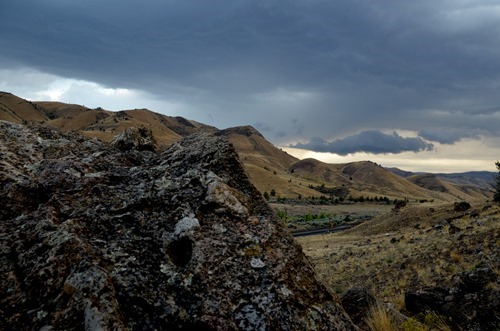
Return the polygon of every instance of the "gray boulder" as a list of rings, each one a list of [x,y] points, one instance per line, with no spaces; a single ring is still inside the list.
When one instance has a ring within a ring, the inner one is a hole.
[[[356,328],[338,303],[339,299],[318,281],[311,265],[285,228],[248,179],[232,146],[217,134],[199,133],[184,139],[162,153],[132,148],[125,151],[114,146],[73,134],[63,134],[44,128],[32,128],[0,121],[0,197],[2,204],[0,215],[0,330],[28,329],[143,330],[191,329],[198,330],[351,330]]]

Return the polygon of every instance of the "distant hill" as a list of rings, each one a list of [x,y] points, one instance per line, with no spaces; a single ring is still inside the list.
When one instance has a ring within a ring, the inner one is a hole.
[[[487,190],[491,190],[492,185],[495,181],[495,176],[498,175],[494,172],[484,171],[473,171],[471,172],[458,173],[446,174],[435,174],[440,178],[442,178],[457,185],[470,185],[479,187]]]
[[[387,170],[395,174],[404,178],[406,178],[413,175],[418,174],[410,171],[407,171],[394,167],[391,168],[384,168]]]
[[[186,136],[201,130],[213,130],[226,137],[233,144],[253,183],[260,192],[276,192],[275,197],[295,198],[325,195],[317,188],[324,187],[357,197],[362,195],[366,197],[386,196],[392,199],[398,198],[421,199],[444,201],[466,200],[483,198],[489,194],[488,178],[494,173],[482,172],[475,172],[460,174],[439,174],[431,176],[409,172],[395,168],[385,169],[370,161],[356,162],[344,164],[329,164],[313,159],[299,160],[271,144],[261,133],[251,126],[244,126],[218,130],[214,127],[180,117],[172,117],[156,113],[146,109],[133,109],[114,112],[98,108],[88,108],[83,106],[58,102],[36,102],[28,101],[6,92],[0,92],[0,119],[17,123],[35,123],[52,126],[64,131],[78,131],[84,135],[108,142],[115,136],[129,127],[146,127],[151,129],[156,140],[161,147],[166,147]]]
[[[353,194],[367,196],[387,196],[391,198],[401,198],[452,201],[459,199],[475,199],[480,198],[475,191],[471,194],[464,192],[457,192],[450,189],[444,190],[438,187],[419,185],[421,183],[408,180],[370,161],[365,161],[342,164],[329,164],[313,159],[304,159],[292,165],[293,172],[311,180],[315,179],[320,180],[328,186],[340,186],[348,188]]]
[[[492,192],[492,184],[494,180],[495,173],[486,171],[476,171],[460,173],[446,174],[439,173],[435,174],[427,173],[415,173],[395,168],[386,168],[391,172],[398,175],[419,186],[434,191],[446,193],[453,196],[463,198],[481,198],[487,196],[491,196]]]

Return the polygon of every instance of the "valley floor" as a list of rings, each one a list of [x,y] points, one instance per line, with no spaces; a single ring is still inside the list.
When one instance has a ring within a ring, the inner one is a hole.
[[[293,204],[270,203],[270,205],[287,224],[291,232],[308,230],[362,222],[387,213],[393,208],[393,205],[382,203],[377,204],[373,203],[334,204],[328,205]]]

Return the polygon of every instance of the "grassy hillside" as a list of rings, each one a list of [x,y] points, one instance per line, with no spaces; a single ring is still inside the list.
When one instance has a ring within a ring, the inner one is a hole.
[[[327,186],[340,187],[345,187],[349,189],[353,195],[374,196],[387,196],[392,199],[396,198],[400,199],[404,198],[421,200],[450,201],[483,199],[485,196],[477,191],[471,189],[467,192],[460,190],[448,183],[440,182],[440,185],[446,185],[446,189],[436,185],[423,186],[419,181],[413,182],[406,179],[370,161],[363,161],[344,164],[327,164],[314,159],[305,159],[292,164],[291,169],[295,175],[309,180],[323,183]]]
[[[104,141],[110,141],[119,133],[130,127],[147,127],[151,129],[160,146],[168,146],[185,136],[200,130],[215,130],[215,128],[179,117],[172,117],[156,113],[146,109],[137,109],[114,112],[98,108],[92,109],[84,106],[57,102],[33,102],[25,100],[8,93],[0,92],[0,120],[12,121],[17,123],[30,122],[53,126],[64,131],[79,131],[85,135],[98,138]]]
[[[300,195],[305,197],[312,196],[321,196],[319,192],[308,187],[311,185],[319,185],[320,181],[313,179],[299,178],[290,171],[290,165],[300,160],[277,148],[269,142],[256,130],[250,126],[222,129],[221,134],[225,135],[234,146],[238,153],[251,180],[260,192],[270,192],[274,189],[280,197],[296,198]]]
[[[392,303],[396,309],[406,314],[404,296],[406,290],[415,283],[421,286],[452,286],[456,275],[461,272],[474,270],[478,265],[487,265],[498,275],[500,271],[500,229],[499,225],[500,213],[500,206],[481,203],[477,203],[467,212],[455,211],[452,204],[430,205],[413,205],[375,218],[347,231],[333,234],[296,238],[314,264],[321,279],[331,286],[332,290],[340,294],[353,287],[366,287],[372,290],[380,301]],[[487,285],[490,290],[500,292],[500,285],[494,282]]]
[[[48,120],[48,115],[39,107],[35,104],[29,101],[20,98],[12,94],[4,92],[0,92],[0,120],[4,120],[16,123],[23,123],[23,121],[31,121],[40,122]]]

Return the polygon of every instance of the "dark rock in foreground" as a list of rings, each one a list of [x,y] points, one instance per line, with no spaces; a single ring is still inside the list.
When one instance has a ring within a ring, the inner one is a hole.
[[[376,305],[376,299],[373,294],[369,289],[360,287],[356,287],[350,289],[342,295],[341,300],[342,305],[353,321],[359,326],[365,329],[369,329],[366,323],[367,318],[369,317],[370,309]]]
[[[0,229],[0,329],[79,329],[94,330],[109,329],[286,330],[350,330],[354,327],[334,296],[316,279],[312,268],[302,252],[247,178],[233,148],[223,138],[201,133],[188,137],[160,154],[148,150],[122,149],[77,135],[60,133],[44,128],[31,128],[0,121],[0,198],[2,202]]]
[[[464,271],[457,275],[454,286],[450,288],[440,286],[436,287],[424,287],[414,286],[407,290],[405,294],[405,305],[407,310],[414,313],[426,313],[430,311],[447,317],[447,322],[451,324],[456,330],[498,330],[500,326],[500,316],[498,308],[500,307],[500,292],[498,288],[498,275],[487,266],[481,265],[471,271]]]

